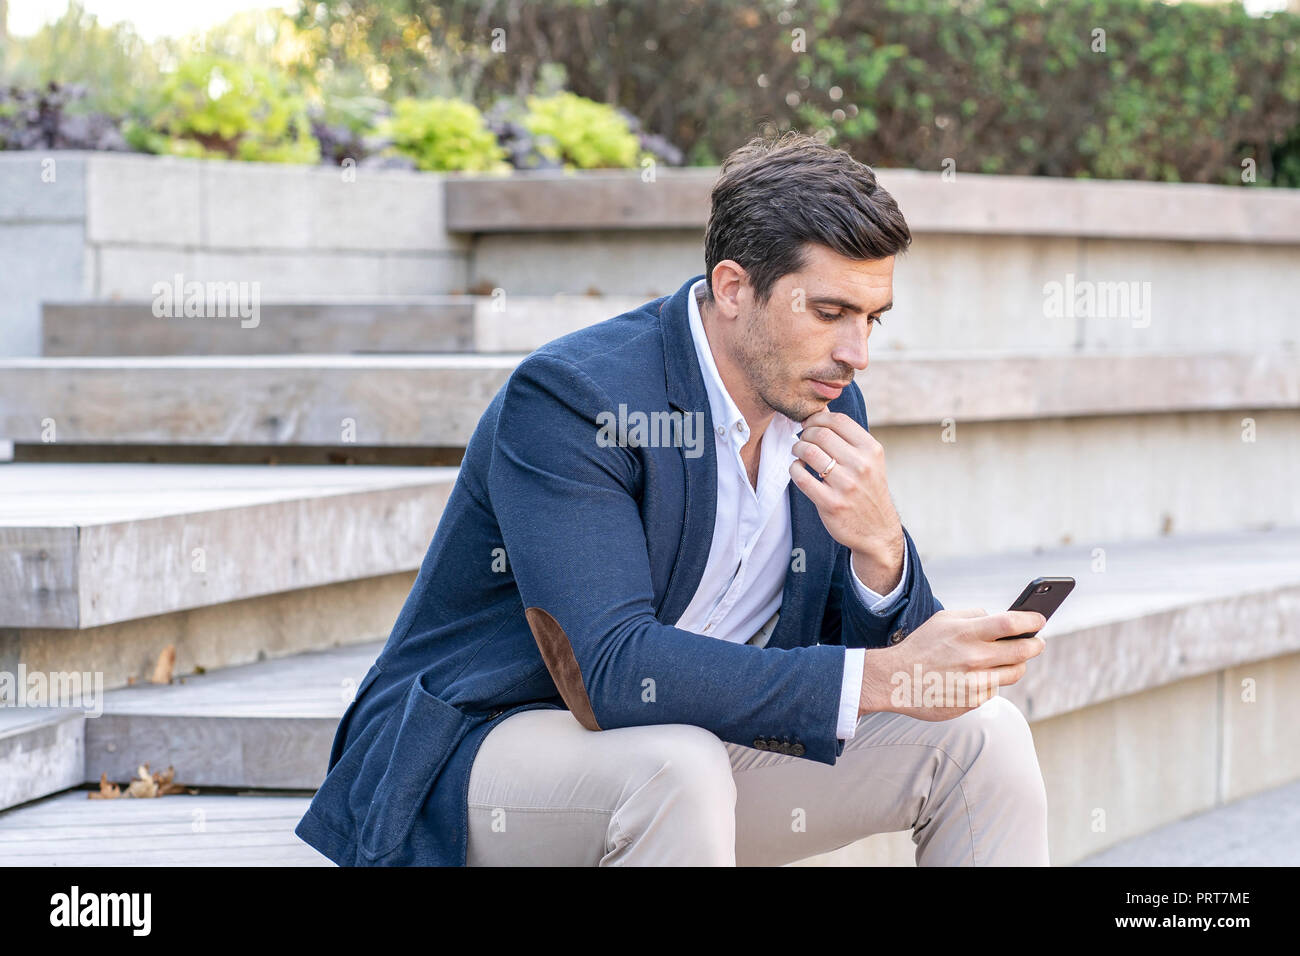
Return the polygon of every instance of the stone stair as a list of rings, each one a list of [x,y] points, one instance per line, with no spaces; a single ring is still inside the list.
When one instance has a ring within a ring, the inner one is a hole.
[[[1079,711],[1242,667],[1246,673],[1273,658],[1300,651],[1300,528],[1107,545],[1103,567],[1091,549],[1075,547],[1028,553],[941,559],[926,563],[935,592],[948,608],[1006,606],[1030,578],[1045,573],[1075,576],[1075,592],[1043,632],[1049,646],[1022,681],[1002,691],[1026,713],[1034,727],[1051,799],[1081,812],[1103,792],[1121,790],[1130,771],[1107,740],[1095,741],[1091,754],[1050,745],[1058,737],[1078,732],[1060,722]],[[120,783],[133,777],[139,764],[176,768],[178,782],[202,789],[313,790],[323,778],[334,730],[359,681],[384,645],[382,639],[194,673],[180,671],[170,685],[139,684],[105,692],[96,717],[74,710],[0,708],[0,779],[12,782],[1,798],[11,807],[43,795],[32,788],[14,789],[12,781],[30,780],[33,766],[62,767],[61,775],[44,774],[43,793],[96,783],[102,774]],[[1233,703],[1228,693],[1222,750],[1197,767],[1212,788],[1225,773],[1223,764],[1285,743],[1286,728],[1277,724],[1276,702],[1269,718]],[[906,833],[872,837],[851,856],[858,863],[907,858]],[[1060,863],[1074,862],[1081,847],[1098,841],[1064,829],[1053,836]],[[107,811],[95,802],[65,805],[70,819],[98,822]],[[1161,753],[1151,773],[1173,775],[1187,753]],[[1170,800],[1167,820],[1192,811]],[[1220,640],[1226,626],[1242,636],[1234,642]],[[1225,791],[1215,806],[1241,796]],[[1090,791],[1077,792],[1079,779],[1088,779]],[[1111,805],[1117,817],[1134,809]],[[9,850],[0,831],[0,857]],[[1283,775],[1299,768],[1275,767]]]
[[[712,170],[667,171],[655,184],[620,174],[512,179],[374,175],[344,187],[328,172],[87,154],[62,158],[58,189],[0,191],[0,211],[22,268],[0,276],[13,324],[0,338],[30,358],[0,357],[0,476],[0,671],[102,674],[104,712],[0,706],[0,863],[325,863],[292,835],[352,689],[385,640],[436,527],[471,430],[522,357],[548,340],[639,306],[697,273]],[[1300,708],[1300,367],[1296,350],[1295,191],[969,176],[947,185],[928,173],[885,172],[919,239],[897,271],[897,307],[873,337],[870,370],[860,376],[873,432],[888,450],[891,489],[945,606],[1005,607],[1032,576],[1069,573],[1080,583],[1046,631],[1049,649],[1008,694],[1031,719],[1052,804],[1054,863],[1092,859],[1146,832],[1300,779],[1300,758],[1288,737]],[[156,317],[144,291],[179,272],[187,279],[242,277],[265,289],[257,319]],[[1145,316],[1049,316],[1045,282],[1149,281]],[[143,761],[204,792],[155,802],[85,800],[101,773],[123,783]],[[803,863],[907,864],[908,834],[885,834]],[[43,156],[0,156],[0,180],[25,182]],[[171,685],[145,683],[167,645],[177,652]]]

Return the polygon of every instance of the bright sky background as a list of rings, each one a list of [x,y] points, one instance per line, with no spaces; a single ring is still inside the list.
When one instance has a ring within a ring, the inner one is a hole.
[[[83,6],[103,24],[128,20],[145,40],[152,40],[162,36],[178,36],[222,22],[234,14],[244,10],[277,7],[292,9],[298,5],[291,0],[83,0]],[[8,22],[11,34],[25,36],[36,32],[44,23],[59,18],[67,9],[69,0],[9,0]]]
[[[167,35],[176,36],[222,22],[233,14],[244,10],[278,6],[288,10],[297,6],[292,0],[84,0],[84,7],[104,24],[127,20],[133,24],[137,33],[148,40]],[[61,15],[67,8],[67,0],[9,0],[9,28],[12,35],[31,35],[44,23]],[[1246,0],[1246,9],[1254,13],[1285,9],[1286,0]]]

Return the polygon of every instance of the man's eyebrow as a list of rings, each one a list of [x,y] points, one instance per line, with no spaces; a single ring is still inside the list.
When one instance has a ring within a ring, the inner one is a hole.
[[[838,306],[852,312],[859,313],[865,311],[854,303],[836,296],[814,296],[806,300],[811,303]],[[871,313],[876,314],[885,312],[891,309],[894,304],[892,299],[887,304]]]

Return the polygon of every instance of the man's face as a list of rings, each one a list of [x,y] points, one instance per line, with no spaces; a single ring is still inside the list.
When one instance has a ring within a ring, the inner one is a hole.
[[[854,260],[843,257],[824,246],[810,244],[807,264],[801,271],[785,275],[776,282],[766,305],[758,306],[747,283],[739,298],[742,305],[731,350],[755,397],[766,406],[797,422],[826,407],[868,363],[868,338],[881,313],[892,305],[893,256],[879,260]]]

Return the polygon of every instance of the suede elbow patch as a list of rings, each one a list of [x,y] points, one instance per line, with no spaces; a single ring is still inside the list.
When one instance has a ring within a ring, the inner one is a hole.
[[[594,714],[571,642],[558,622],[546,611],[538,607],[525,609],[526,618],[545,664],[564,701],[579,723],[588,730],[597,731],[601,730],[595,719]]]

